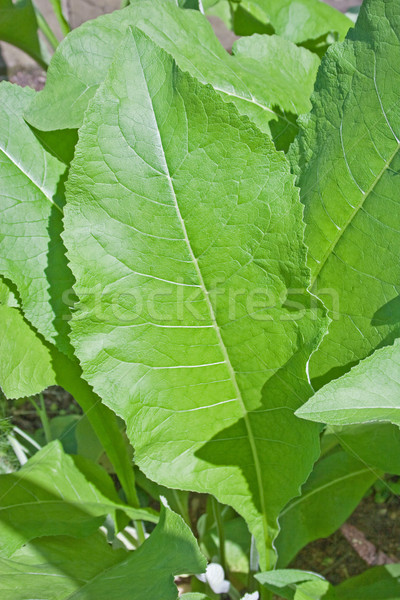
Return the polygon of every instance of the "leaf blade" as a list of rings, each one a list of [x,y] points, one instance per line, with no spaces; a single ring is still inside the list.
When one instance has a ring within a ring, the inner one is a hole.
[[[275,519],[284,499],[296,494],[318,452],[317,429],[299,429],[292,412],[310,393],[305,374],[307,358],[320,337],[320,322],[305,290],[308,280],[302,236],[301,211],[284,156],[276,152],[271,142],[214,93],[178,71],[172,59],[137,29],[129,34],[86,116],[68,185],[64,236],[80,302],[72,324],[74,343],[86,377],[114,411],[125,418],[138,465],[152,479],[172,488],[208,491],[246,515],[250,527],[257,537],[262,561],[266,563],[276,531]],[[294,290],[301,322],[293,318],[285,297],[277,302],[265,320],[251,318],[244,302],[236,301],[236,318],[232,313],[230,292],[247,284],[248,288],[284,290]],[[268,467],[269,462],[290,464],[292,455],[305,457],[289,484]],[[234,189],[230,168],[250,164],[241,174],[243,192]],[[93,281],[95,267],[100,304],[87,294],[86,281]],[[281,242],[278,262],[269,250]],[[213,295],[211,290],[227,281],[228,287]],[[236,483],[234,488],[220,484],[227,477]],[[224,147],[234,147],[233,158],[227,158]],[[286,245],[288,227],[293,231],[290,246]],[[253,173],[265,173],[260,185]],[[133,216],[123,208],[133,203]],[[235,230],[242,242],[235,247]],[[278,437],[264,435],[270,428]],[[295,223],[292,210],[300,217]],[[213,190],[213,181],[222,183]],[[272,339],[283,342],[278,348]],[[139,294],[132,302],[132,291]]]

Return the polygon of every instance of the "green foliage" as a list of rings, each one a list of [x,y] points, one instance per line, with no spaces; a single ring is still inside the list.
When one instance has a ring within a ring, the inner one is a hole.
[[[309,249],[308,259],[312,274],[312,291],[321,296],[333,319],[328,332],[310,363],[310,374],[318,387],[345,372],[379,347],[390,344],[399,334],[399,320],[400,264],[397,258],[400,241],[400,217],[397,172],[399,168],[400,115],[396,104],[400,93],[398,22],[400,15],[400,4],[393,1],[366,0],[354,30],[350,30],[347,40],[330,48],[321,63],[312,100],[313,110],[302,120],[300,136],[293,150],[293,163],[298,175],[298,183],[305,208],[306,233],[305,240]]]
[[[399,596],[399,565],[380,566],[335,587],[314,573],[283,569],[306,543],[337,531],[378,477],[384,486],[384,473],[400,475],[399,332],[400,231],[398,210],[400,9],[398,0],[365,0],[356,25],[341,43],[351,21],[317,0],[255,0],[204,2],[205,9],[221,16],[244,37],[234,44],[231,55],[224,50],[203,13],[203,3],[192,0],[132,0],[126,8],[96,19],[68,34],[51,59],[45,90],[39,93],[6,83],[0,84],[0,386],[9,399],[23,400],[56,383],[72,394],[84,413],[49,419],[43,399],[37,410],[45,429],[30,436],[10,422],[2,435],[13,447],[22,468],[0,456],[0,595],[10,600],[38,597],[48,600],[129,598],[177,600],[176,575],[197,574],[186,600],[217,600],[220,592],[204,574],[207,560],[216,563],[230,600],[255,599],[258,579],[261,600],[270,600],[272,592],[292,600],[396,600]],[[33,56],[38,22],[30,2],[0,2],[0,17],[20,15],[21,29],[2,33],[6,19],[0,22],[0,38],[25,46]],[[58,0],[52,1],[65,34],[69,31]]]
[[[219,2],[213,2],[211,14],[215,14],[224,19],[227,25],[231,27],[239,35],[250,35],[254,33],[269,34],[273,32],[286,39],[296,43],[309,43],[313,40],[326,41],[327,34],[335,34],[339,39],[343,39],[352,23],[347,17],[325,3],[318,0],[279,0],[242,0],[234,3],[228,0],[219,0]],[[228,7],[230,3],[231,12],[222,12],[224,5]],[[216,13],[216,4],[220,11]]]
[[[134,518],[145,518],[146,520],[157,521],[156,515],[147,509],[133,509],[120,501],[113,487],[103,481],[102,487],[105,495],[87,479],[76,466],[72,458],[64,453],[59,442],[54,441],[36,454],[18,472],[0,476],[1,512],[0,526],[1,530],[0,556],[9,557],[24,544],[37,537],[49,535],[71,535],[75,537],[84,537],[95,532],[104,521],[107,514],[112,513],[119,509],[129,513]],[[106,473],[100,469],[102,477],[108,477]]]
[[[0,39],[16,46],[28,54],[44,67],[46,67],[49,61],[49,53],[46,47],[41,40],[38,34],[39,27],[34,5],[31,0],[0,0]]]
[[[338,425],[354,424],[369,421],[388,421],[400,426],[400,340],[396,340],[393,346],[388,346],[378,350],[369,357],[362,361],[348,373],[336,380],[332,381],[316,393],[304,406],[300,408],[297,414],[303,418]]]
[[[357,506],[364,495],[379,475],[367,465],[352,457],[342,450],[338,450],[322,458],[315,466],[309,479],[303,487],[301,496],[293,500],[281,513],[279,520],[281,531],[276,541],[276,545],[279,558],[279,566],[286,566],[306,544],[319,538],[327,537],[337,530],[350,515]]]
[[[276,533],[276,517],[306,477],[317,454],[318,428],[297,428],[301,421],[293,419],[293,410],[311,393],[305,374],[305,362],[319,340],[320,324],[305,289],[309,283],[302,240],[301,207],[284,157],[276,152],[271,142],[214,93],[178,71],[172,59],[138,30],[128,33],[104,82],[87,110],[69,177],[64,237],[80,300],[72,321],[72,339],[86,377],[107,404],[125,419],[138,466],[151,478],[169,487],[212,493],[244,515],[257,540],[262,563],[267,562],[266,551]],[[273,305],[248,305],[251,290],[268,290]],[[296,456],[302,466],[291,471],[291,478],[282,479],[271,465],[277,458],[288,473]],[[86,282],[95,280],[102,292],[100,305],[87,290]],[[286,302],[287,290],[297,289],[297,312]],[[125,208],[128,201],[135,207],[134,224]],[[231,179],[232,170],[236,169],[244,189]],[[139,289],[140,299],[132,302],[131,289]],[[263,171],[268,187],[256,178]],[[262,431],[276,431],[276,435],[264,436]],[[112,397],[117,385],[121,396]]]
[[[319,59],[306,50],[284,42],[278,38],[258,37],[239,43],[234,56],[230,56],[222,47],[206,18],[199,11],[180,10],[173,0],[134,0],[128,8],[87,23],[69,35],[56,52],[49,69],[47,86],[37,95],[26,115],[29,122],[39,129],[48,130],[80,127],[87,105],[106,75],[118,46],[123,40],[127,27],[134,26],[140,29],[158,45],[174,57],[178,66],[206,84],[211,84],[226,102],[233,102],[241,114],[249,116],[263,132],[271,133],[279,142],[279,148],[286,149],[298,130],[295,122],[297,115],[309,110],[309,100]],[[283,60],[283,69],[275,64],[275,57],[279,54],[281,66]],[[90,48],[90,52],[81,53],[81,47]],[[259,57],[258,64],[258,69],[253,56]]]
[[[182,572],[189,573],[205,570],[205,561],[197,549],[192,533],[179,517],[167,508],[163,507],[159,523],[150,538],[136,552],[127,552],[123,550],[112,550],[101,533],[95,533],[80,540],[69,537],[51,538],[41,537],[14,554],[11,560],[0,559],[0,591],[8,594],[8,598],[15,600],[23,600],[26,596],[26,590],[48,600],[81,600],[92,598],[103,600],[112,597],[140,600],[148,594],[156,600],[176,600],[177,592],[173,576]]]

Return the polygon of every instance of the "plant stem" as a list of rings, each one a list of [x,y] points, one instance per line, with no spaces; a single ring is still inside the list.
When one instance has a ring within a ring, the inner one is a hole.
[[[61,0],[49,0],[53,8],[54,13],[59,23],[62,34],[65,36],[71,31],[71,28],[63,13],[61,4]]]
[[[54,51],[58,47],[59,43],[54,33],[48,24],[43,15],[35,5],[34,8],[38,25],[39,28],[45,36],[53,49]]]
[[[224,526],[223,521],[221,515],[220,506],[217,500],[212,496],[211,496],[214,515],[215,517],[217,528],[219,540],[219,555],[220,563],[223,568],[227,577],[227,570],[225,554],[225,541]]]
[[[40,407],[37,403],[31,396],[30,401],[34,407],[39,417],[42,424],[45,437],[46,443],[50,443],[53,439],[51,432],[50,423],[48,417],[43,395],[43,393],[39,394]]]
[[[40,402],[40,408],[39,415],[42,423],[46,441],[46,443],[50,443],[53,439],[52,435],[49,421],[45,404],[43,395],[42,392],[39,396]]]

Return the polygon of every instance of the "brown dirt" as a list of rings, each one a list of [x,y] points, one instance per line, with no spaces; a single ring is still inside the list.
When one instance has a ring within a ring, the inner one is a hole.
[[[289,567],[317,572],[323,575],[333,584],[338,584],[347,578],[355,576],[361,573],[371,566],[359,555],[366,549],[358,547],[357,553],[357,542],[352,545],[340,530],[325,539],[316,540],[304,548]],[[377,504],[374,494],[364,498],[347,522],[358,529],[376,548],[377,554],[380,551],[386,554],[392,561],[400,562],[400,498],[392,495],[385,503]]]

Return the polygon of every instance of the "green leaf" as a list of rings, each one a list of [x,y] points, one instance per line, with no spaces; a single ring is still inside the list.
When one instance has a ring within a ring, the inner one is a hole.
[[[323,600],[397,600],[400,596],[400,565],[396,564],[387,565],[371,568],[366,571],[359,576],[348,579],[338,586],[331,589]]]
[[[67,37],[57,50],[51,63],[45,89],[36,96],[27,114],[28,121],[35,127],[42,130],[60,129],[79,127],[82,123],[84,113],[98,86],[103,80],[117,48],[122,41],[128,25],[134,25],[143,31],[158,45],[173,56],[179,67],[206,84],[211,84],[226,102],[233,102],[241,114],[246,115],[263,131],[277,137],[280,148],[286,149],[297,133],[296,116],[310,109],[309,99],[319,60],[306,50],[298,48],[277,38],[259,37],[238,44],[238,56],[230,56],[219,42],[206,18],[199,11],[181,10],[173,0],[134,0],[128,8],[85,24]],[[278,54],[280,69],[274,63]]]
[[[348,30],[353,24],[349,18],[326,3],[319,0],[278,0],[243,0],[239,3],[231,4],[234,11],[233,24],[235,32],[239,35],[250,35],[254,33],[271,33],[271,29],[277,34],[295,43],[302,43],[324,37],[329,33],[337,34],[340,39],[344,38]],[[219,4],[224,3],[228,4],[228,0],[220,0]]]
[[[63,179],[66,168],[65,164],[46,151],[24,120],[23,114],[36,94],[33,90],[2,82],[0,86],[0,162],[1,166],[0,251],[0,273],[17,287],[23,314],[45,339],[55,344],[63,351],[72,355],[67,336],[69,308],[65,303],[64,293],[72,288],[73,279],[66,262],[61,238],[63,207]]]
[[[307,482],[303,487],[301,496],[292,501],[282,512],[279,521],[281,530],[276,541],[276,546],[278,554],[278,565],[282,567],[287,565],[304,546],[315,539],[327,537],[337,530],[356,508],[365,493],[376,480],[379,475],[366,465],[357,460],[344,451],[340,450],[321,459],[315,466]]]
[[[311,107],[310,97],[312,92],[318,67],[320,62],[317,56],[304,48],[300,48],[288,41],[278,36],[263,35],[254,35],[250,37],[241,38],[233,45],[232,52],[242,70],[253,77],[251,81],[255,95],[268,101],[268,105],[283,112],[279,120],[269,120],[269,128],[277,148],[287,150],[297,130],[296,120],[297,116],[310,111]],[[236,103],[241,113],[248,114],[257,126],[264,130],[263,123],[265,119],[264,115],[257,116],[255,112],[251,113],[240,110],[240,106]]]
[[[302,121],[302,131],[292,155],[305,208],[306,242],[309,248],[309,263],[312,270],[312,292],[320,296],[330,311],[332,321],[329,332],[310,361],[310,373],[318,387],[339,376],[378,347],[390,344],[400,333],[400,263],[397,258],[400,252],[400,218],[398,186],[398,173],[400,169],[400,112],[397,105],[400,92],[400,75],[398,68],[400,57],[399,27],[400,5],[396,0],[365,0],[355,29],[350,30],[346,41],[332,46],[323,59],[317,78],[311,114]]]
[[[210,600],[209,597],[201,593],[188,593],[180,596],[180,599],[183,600]]]
[[[329,587],[329,583],[321,576],[311,572],[292,569],[278,569],[273,571],[256,574],[255,577],[261,584],[269,590],[288,600],[312,600],[322,598]],[[299,590],[307,583],[312,583],[317,594],[313,596],[307,595],[302,596],[298,594]]]
[[[99,600],[106,600],[119,597],[134,600],[143,600],[143,598],[151,598],[155,600],[177,600],[177,589],[174,583],[174,575],[189,574],[204,572],[206,567],[206,561],[198,549],[196,541],[189,528],[180,517],[167,508],[162,507],[159,524],[151,535],[139,549],[129,554],[126,559],[84,585],[81,589],[71,596],[69,600],[85,600],[90,597]]]
[[[39,393],[45,388],[56,383],[55,375],[51,365],[51,355],[49,350],[42,342],[24,319],[19,308],[0,305],[0,320],[1,326],[0,349],[0,385],[5,395],[9,398],[30,396]]]
[[[157,514],[147,509],[134,509],[117,500],[117,496],[110,498],[104,495],[77,469],[72,458],[64,453],[60,442],[54,441],[34,455],[18,472],[0,476],[0,556],[9,557],[19,548],[34,538],[49,535],[70,535],[76,537],[84,537],[95,532],[104,521],[106,516],[118,509],[122,510],[133,519],[142,519],[157,522]]]
[[[362,361],[348,373],[324,386],[296,413],[300,418],[336,425],[345,425],[373,421],[388,421],[400,426],[400,338],[392,345],[375,351],[372,355]]]
[[[172,576],[180,574],[205,571],[206,563],[199,551],[195,539],[190,530],[179,517],[168,509],[163,508],[159,524],[151,535],[138,550],[131,552],[120,550],[112,550],[100,532],[78,541],[70,537],[41,538],[36,540],[14,554],[11,560],[0,559],[0,591],[10,600],[26,600],[28,589],[31,598],[40,598],[44,600],[85,600],[89,599],[104,600],[111,598],[128,598],[132,600],[142,600],[147,597],[156,600],[176,600],[178,592]]]
[[[232,519],[224,520],[223,524],[225,540],[225,552],[227,565],[230,572],[247,574],[249,570],[249,562],[251,539],[247,526],[242,518],[237,517]],[[206,531],[204,536],[200,538],[200,547],[211,562],[218,562],[219,552],[219,541],[218,532],[215,525]]]
[[[0,0],[0,39],[16,46],[28,54],[41,65],[45,68],[49,61],[49,54],[45,45],[41,41],[38,35],[38,26],[34,6],[31,0]]]
[[[77,539],[67,536],[42,537],[34,540],[16,552],[11,559],[0,558],[0,594],[9,600],[27,600],[27,589],[31,598],[39,598],[43,600],[66,600],[75,592],[85,585],[85,581],[89,581],[127,558],[129,553],[121,549],[113,550],[106,540],[104,535],[98,532],[82,539]]]
[[[390,423],[369,423],[365,424],[332,428],[337,439],[345,450],[353,455],[360,460],[387,473],[400,476],[400,428]]]
[[[318,454],[318,427],[306,428],[292,413],[310,394],[305,365],[322,332],[316,302],[305,291],[309,282],[305,261],[301,207],[285,157],[248,120],[239,116],[234,106],[223,103],[216,93],[178,70],[172,59],[138,30],[128,34],[103,85],[99,89],[86,114],[69,179],[64,237],[80,300],[72,322],[73,340],[86,377],[113,410],[124,418],[135,449],[135,461],[148,477],[168,487],[211,493],[243,514],[258,542],[262,564],[267,565],[278,514],[306,478]]]

